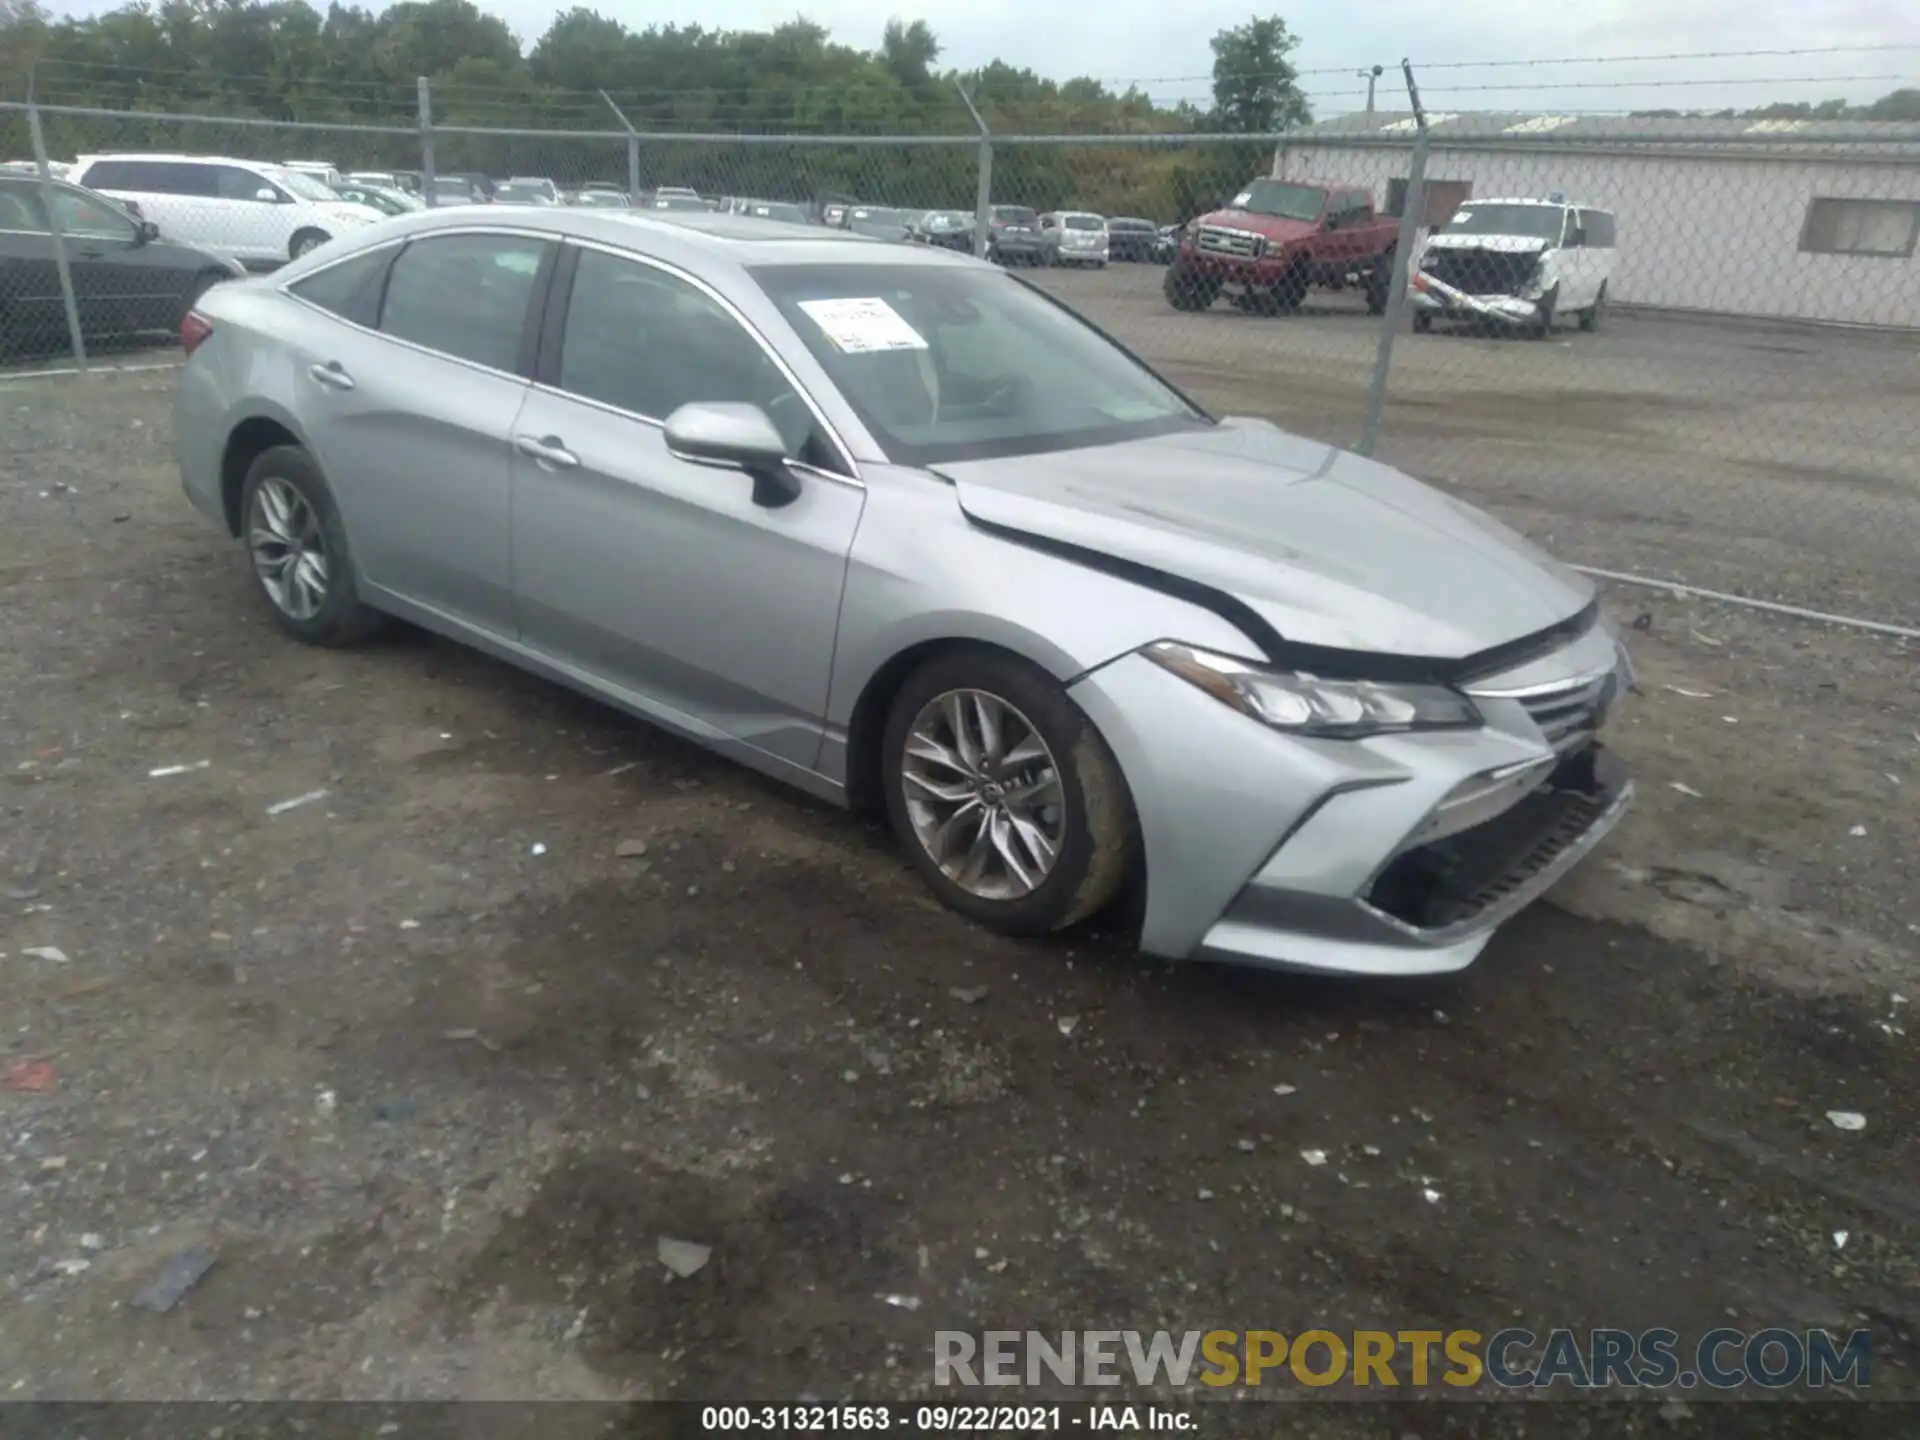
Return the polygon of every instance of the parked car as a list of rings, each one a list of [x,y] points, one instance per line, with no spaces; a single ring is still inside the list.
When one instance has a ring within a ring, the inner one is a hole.
[[[688,212],[707,211],[706,203],[694,192],[679,189],[663,188],[652,192],[642,208],[655,210]]]
[[[1153,259],[1157,228],[1151,220],[1135,217],[1117,216],[1107,218],[1110,258],[1116,262],[1147,262]]]
[[[1465,202],[1448,223],[1430,238],[1410,282],[1416,330],[1428,330],[1436,316],[1522,327],[1538,337],[1550,332],[1559,314],[1574,313],[1582,330],[1597,330],[1605,308],[1615,259],[1615,216],[1607,210],[1568,203],[1562,195],[1546,199],[1476,199]]]
[[[904,243],[911,238],[911,215],[907,212],[892,208],[872,206],[856,206],[847,211],[843,226],[852,233],[871,238]]]
[[[1109,260],[1110,244],[1104,217],[1087,212],[1049,212],[1040,218],[1040,228],[1043,245],[1043,263],[1050,265],[1089,265],[1104,269]]]
[[[972,254],[977,219],[972,212],[953,210],[927,211],[915,221],[912,228],[913,238],[924,244]]]
[[[155,221],[167,237],[181,243],[234,256],[250,268],[270,268],[382,218],[380,212],[345,200],[313,175],[269,164],[218,157],[154,154],[105,154],[80,157],[74,181],[129,205],[140,217]]]
[[[830,227],[843,228],[846,215],[849,205],[835,202],[824,205],[821,212],[822,223]]]
[[[443,172],[436,172],[436,182],[444,180],[464,182],[470,191],[474,192],[479,203],[491,202],[499,182],[481,172]]]
[[[436,174],[429,193],[431,204],[438,206],[481,204],[490,203],[489,194],[471,182],[469,178],[458,175],[441,176]]]
[[[560,204],[559,186],[550,178],[534,176],[512,176],[502,185],[496,187],[495,199],[499,199],[499,190],[512,189],[517,193],[536,192],[544,196],[548,204]]]
[[[579,188],[583,192],[610,192],[624,197],[627,193],[626,185],[611,182],[595,181],[587,181]]]
[[[331,162],[308,160],[291,160],[281,162],[283,168],[311,175],[330,187],[337,185],[344,177]]]
[[[568,195],[566,204],[595,208],[630,209],[630,202],[625,192],[596,188],[586,188]]]
[[[1029,207],[1014,205],[992,205],[989,212],[988,258],[1004,265],[1041,264],[1045,257],[1045,248],[1040,229],[1038,214]]]
[[[1152,258],[1155,263],[1164,264],[1171,263],[1177,256],[1181,239],[1187,228],[1186,224],[1175,224],[1160,227],[1156,233],[1153,241]]]
[[[247,273],[233,258],[166,239],[152,220],[135,218],[107,197],[61,181],[52,182],[53,219],[58,221],[84,340],[97,342],[147,333],[177,334],[183,317],[212,285]],[[40,179],[0,173],[0,355],[66,348],[70,341],[55,240]]]
[[[174,429],[188,498],[246,549],[266,610],[295,639],[342,646],[396,615],[593,694],[830,801],[883,812],[934,895],[987,928],[1040,935],[1102,910],[1142,875],[1140,946],[1149,953],[1376,975],[1456,970],[1606,834],[1628,807],[1631,785],[1596,733],[1632,671],[1590,583],[1490,517],[1390,469],[1256,420],[1214,418],[1066,308],[970,257],[824,235],[798,246],[730,216],[685,214],[658,226],[558,208],[400,217],[266,279],[214,287],[189,319]]]
[[[1272,315],[1297,308],[1312,286],[1364,285],[1369,313],[1384,313],[1398,233],[1398,220],[1376,216],[1369,190],[1256,178],[1221,209],[1200,216],[1187,227],[1163,282],[1167,300],[1177,310],[1205,310],[1223,292],[1248,313]]]
[[[493,203],[503,205],[528,206],[554,206],[559,204],[557,192],[544,185],[518,180],[509,180],[495,186],[492,196]]]
[[[805,208],[799,205],[781,202],[764,202],[754,201],[746,204],[739,212],[755,218],[774,220],[790,224],[810,225],[812,221]]]
[[[423,202],[395,188],[347,180],[343,180],[332,188],[343,199],[378,211],[387,216],[413,212],[425,208]]]

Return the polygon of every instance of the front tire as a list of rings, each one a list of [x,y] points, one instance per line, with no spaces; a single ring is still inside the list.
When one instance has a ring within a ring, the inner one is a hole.
[[[1220,285],[1218,281],[1194,275],[1184,269],[1177,262],[1169,265],[1163,280],[1163,291],[1170,305],[1177,311],[1197,312],[1207,310],[1218,296]]]
[[[298,640],[321,647],[342,647],[362,640],[381,628],[382,617],[358,600],[350,550],[336,503],[316,463],[305,449],[288,444],[263,451],[250,465],[241,491],[242,530],[255,578],[278,627]]]
[[[289,246],[289,258],[296,261],[332,238],[326,232],[316,229],[303,229],[292,237]]]
[[[1138,845],[1136,821],[1118,763],[1093,725],[1051,676],[1018,657],[980,647],[938,654],[913,674],[895,697],[883,738],[883,774],[888,818],[914,865],[942,904],[1001,934],[1038,936],[1063,928],[1106,908],[1122,890]]]
[[[1369,270],[1365,282],[1365,299],[1368,313],[1376,316],[1385,314],[1391,287],[1394,252],[1390,250],[1377,259]]]
[[[1549,338],[1553,332],[1558,293],[1557,284],[1542,297],[1537,308],[1537,315],[1528,330],[1530,338],[1541,340]]]

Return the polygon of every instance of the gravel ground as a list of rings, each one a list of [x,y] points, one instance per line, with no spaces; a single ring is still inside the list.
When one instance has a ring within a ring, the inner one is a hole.
[[[1143,960],[1100,926],[1040,945],[992,938],[933,906],[882,834],[571,695],[413,631],[348,654],[298,648],[269,627],[238,554],[184,505],[168,452],[168,375],[0,386],[0,1118],[0,1395],[16,1398],[876,1398],[924,1391],[936,1328],[1673,1326],[1867,1326],[1878,1394],[1911,1394],[1920,1305],[1916,1052],[1920,910],[1904,858],[1920,852],[1914,652],[1897,642],[1622,590],[1647,693],[1624,705],[1615,741],[1642,778],[1640,811],[1558,898],[1521,916],[1469,972],[1439,984],[1347,984]],[[176,1310],[155,1315],[130,1304],[169,1259],[197,1246],[218,1260]],[[1407,1434],[1361,1406],[1314,1407],[1312,1434]],[[713,1247],[698,1275],[668,1282],[654,1256],[662,1235]],[[1841,1109],[1868,1117],[1858,1134],[1824,1118]]]

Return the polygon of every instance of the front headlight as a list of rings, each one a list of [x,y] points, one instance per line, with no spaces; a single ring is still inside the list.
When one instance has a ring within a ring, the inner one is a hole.
[[[1278,670],[1171,641],[1160,641],[1144,649],[1146,657],[1247,716],[1287,732],[1326,738],[1353,738],[1416,730],[1470,728],[1483,724],[1482,717],[1465,694],[1438,684],[1323,679],[1304,673]]]

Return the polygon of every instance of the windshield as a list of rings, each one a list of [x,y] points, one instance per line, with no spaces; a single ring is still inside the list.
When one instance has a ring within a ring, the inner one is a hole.
[[[1104,228],[1104,222],[1097,216],[1071,214],[1063,217],[1062,222],[1065,228],[1077,230],[1098,230]]]
[[[528,183],[507,183],[496,187],[494,198],[496,202],[509,203],[530,203],[537,204],[551,199],[543,185]]]
[[[341,197],[324,182],[303,172],[288,170],[279,170],[271,173],[270,178],[282,188],[305,200],[335,202]]]
[[[991,218],[1009,224],[1032,226],[1037,223],[1037,213],[1030,208],[1018,206],[1000,205],[992,207]]]
[[[1237,194],[1228,208],[1269,216],[1306,221],[1319,219],[1325,194],[1320,188],[1259,178]]]
[[[1443,233],[1534,237],[1557,242],[1561,236],[1565,212],[1556,205],[1482,204],[1462,208],[1445,226]]]
[[[762,266],[751,272],[895,463],[918,465],[1087,447],[1202,427],[1210,423],[1148,370],[1061,306],[1005,273],[965,266],[892,265]]]

